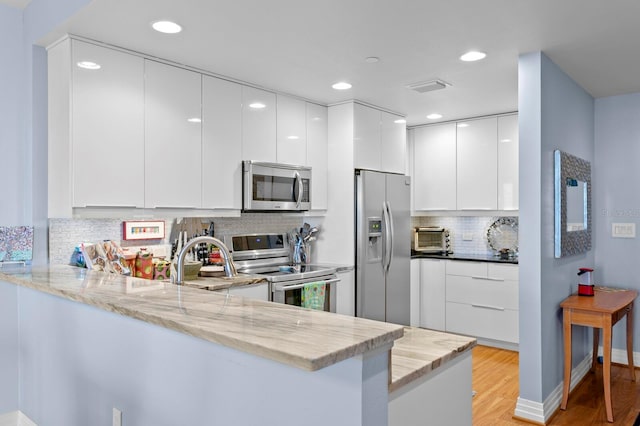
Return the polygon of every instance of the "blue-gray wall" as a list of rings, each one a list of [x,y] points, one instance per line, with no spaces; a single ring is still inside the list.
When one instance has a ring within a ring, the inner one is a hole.
[[[595,233],[594,237],[596,258],[595,276],[598,283],[640,290],[640,276],[634,267],[640,258],[640,192],[637,185],[640,180],[640,93],[597,99],[595,103],[595,166],[593,172],[593,180]],[[611,238],[612,223],[636,223],[637,237],[633,239]],[[614,327],[614,348],[624,349],[626,328],[624,320]],[[640,328],[640,315],[636,314],[634,320],[635,333],[634,346],[636,352],[640,347],[638,332]]]
[[[18,389],[19,391],[19,343],[18,304],[17,287],[0,282],[0,311],[1,315],[0,328],[0,415],[4,413],[11,412],[18,410],[19,406]]]
[[[0,68],[0,165],[0,178],[2,182],[2,189],[0,209],[0,225],[21,225],[30,222],[30,216],[25,209],[25,194],[29,189],[23,178],[24,170],[27,165],[27,153],[24,132],[25,127],[24,118],[26,80],[24,76],[25,53],[23,47],[22,10],[0,5],[0,57],[2,61]]]
[[[553,150],[559,149],[594,163],[594,99],[541,52],[521,55],[519,62],[520,189],[520,373],[520,398],[542,403],[563,381],[562,317],[559,303],[576,289],[576,272],[580,266],[594,266],[594,251],[561,259],[554,259],[554,211]],[[574,365],[585,357],[589,350],[589,339],[585,329],[574,332],[573,354]]]
[[[45,49],[36,45],[39,40],[91,1],[89,0],[33,0],[24,10],[0,5],[0,55],[2,62],[0,69],[0,81],[2,85],[0,100],[0,157],[2,161],[2,203],[0,207],[0,225],[31,225],[35,226],[34,239],[34,263],[46,263],[47,257],[47,70]]]

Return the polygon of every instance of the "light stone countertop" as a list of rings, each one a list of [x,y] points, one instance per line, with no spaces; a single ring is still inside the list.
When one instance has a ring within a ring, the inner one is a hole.
[[[477,343],[475,338],[414,327],[405,327],[404,336],[396,341],[392,349],[391,362],[391,382],[389,386],[390,393],[417,379],[426,375],[473,348]]]
[[[0,270],[0,280],[12,283],[157,325],[252,354],[310,371],[323,368],[374,349],[390,345],[404,334],[403,326],[274,303],[176,285],[169,283],[122,276],[61,265],[60,266],[38,267],[24,271]]]
[[[218,277],[200,277],[195,280],[185,280],[183,285],[190,287],[205,290],[213,291],[224,290],[229,288],[249,285],[261,283],[267,284],[266,279],[262,276],[246,274],[239,274],[235,277],[228,277],[224,276]]]

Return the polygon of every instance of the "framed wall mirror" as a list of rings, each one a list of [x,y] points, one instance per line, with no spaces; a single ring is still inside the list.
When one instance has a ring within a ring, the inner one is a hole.
[[[589,162],[559,150],[554,150],[555,219],[555,257],[559,258],[585,252],[591,249],[591,230],[592,226],[591,213],[591,175]]]

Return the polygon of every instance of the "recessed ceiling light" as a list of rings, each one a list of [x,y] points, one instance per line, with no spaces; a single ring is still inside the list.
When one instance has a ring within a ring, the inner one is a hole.
[[[426,116],[427,118],[433,120],[442,118],[442,115],[437,113],[433,113]]]
[[[295,135],[291,135],[287,137],[287,139],[292,140],[298,140],[299,138],[300,137]]]
[[[177,23],[170,21],[163,20],[157,21],[152,23],[152,28],[157,31],[163,33],[169,34],[173,34],[178,33],[182,31],[182,27]]]
[[[486,53],[478,51],[470,51],[460,56],[460,60],[469,62],[473,61],[477,61],[485,58],[486,57]]]
[[[406,123],[406,120],[404,119],[398,119],[393,122],[397,124],[402,124]]]
[[[365,62],[370,63],[375,63],[379,62],[380,58],[372,56],[370,57],[365,58]]]
[[[187,121],[191,123],[201,123],[202,120],[200,118],[196,117],[191,117],[193,118],[188,118]]]
[[[500,142],[504,143],[508,143],[511,142],[511,139],[502,139]]]
[[[249,104],[249,107],[255,109],[262,109],[266,107],[266,105],[262,103],[258,102],[254,102],[254,103]]]
[[[352,86],[352,85],[346,82],[339,82],[332,85],[332,88],[338,90],[346,90],[351,88]]]
[[[81,62],[77,62],[77,66],[84,69],[93,70],[97,70],[101,68],[101,65],[91,61],[79,61]]]
[[[465,123],[457,123],[457,127],[460,128],[464,128],[469,126],[469,124]]]

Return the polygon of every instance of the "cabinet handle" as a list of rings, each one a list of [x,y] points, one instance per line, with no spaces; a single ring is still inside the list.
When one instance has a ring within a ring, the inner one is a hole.
[[[199,209],[199,207],[193,206],[156,206],[158,205],[151,207],[153,208],[172,209]]]
[[[478,280],[494,281],[501,282],[505,281],[505,279],[503,278],[485,277],[479,276],[473,276],[470,278]]]
[[[477,308],[489,309],[490,310],[503,311],[506,309],[502,307],[493,306],[489,305],[476,304],[473,304],[470,306]]]
[[[129,205],[107,205],[92,204],[88,205],[84,205],[83,207],[86,208],[143,208],[143,206]]]

